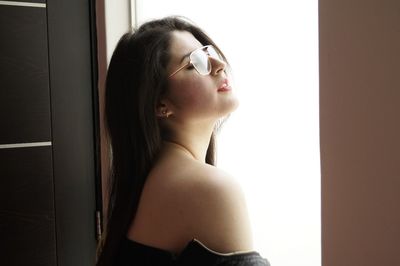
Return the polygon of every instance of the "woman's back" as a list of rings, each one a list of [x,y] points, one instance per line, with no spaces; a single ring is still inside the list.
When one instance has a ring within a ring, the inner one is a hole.
[[[148,177],[143,190],[136,216],[129,229],[127,237],[132,240],[151,246],[179,254],[194,237],[213,250],[224,253],[239,251],[252,251],[252,238],[248,216],[244,197],[239,185],[234,179],[224,172],[212,166],[195,161],[183,150],[171,143],[164,153],[161,153],[159,159]]]

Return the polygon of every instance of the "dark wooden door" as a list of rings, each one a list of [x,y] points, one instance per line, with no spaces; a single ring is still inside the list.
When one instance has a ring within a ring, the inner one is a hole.
[[[95,206],[96,177],[98,173],[97,153],[97,105],[96,56],[94,26],[93,1],[69,0],[50,0],[46,1],[0,1],[0,265],[93,265],[95,257]]]

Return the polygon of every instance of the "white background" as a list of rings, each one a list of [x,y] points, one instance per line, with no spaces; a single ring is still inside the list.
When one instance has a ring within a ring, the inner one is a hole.
[[[240,106],[232,115],[224,126],[218,138],[218,166],[229,172],[239,180],[245,193],[252,223],[255,248],[261,255],[269,260],[272,266],[321,266],[320,184],[318,90],[318,0],[312,0],[259,0],[238,1],[220,0],[187,1],[179,0],[158,1],[154,0],[136,0],[136,19],[139,24],[153,18],[158,18],[168,15],[183,15],[194,21],[211,36],[225,53],[233,69],[235,90],[240,100]]]

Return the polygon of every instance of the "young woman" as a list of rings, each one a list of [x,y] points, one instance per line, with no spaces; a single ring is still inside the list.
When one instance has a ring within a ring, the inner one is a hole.
[[[100,247],[97,265],[203,265],[270,265],[253,248],[250,224],[243,192],[235,179],[215,166],[214,137],[221,120],[228,116],[238,105],[227,71],[227,61],[219,48],[202,30],[185,19],[176,17],[169,17],[148,22],[135,31],[127,33],[120,40],[113,54],[107,74],[105,114],[112,150],[108,214],[104,239]]]

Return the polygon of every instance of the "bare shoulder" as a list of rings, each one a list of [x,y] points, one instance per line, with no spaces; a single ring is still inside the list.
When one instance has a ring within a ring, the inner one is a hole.
[[[253,246],[252,241],[252,235],[244,193],[238,181],[231,175],[215,167],[207,165],[201,165],[194,167],[196,168],[192,176],[183,180],[179,186],[184,189],[179,191],[182,214],[186,222],[187,231],[195,238],[199,240],[213,250],[224,253],[252,250]]]
[[[253,246],[251,229],[244,194],[237,180],[227,173],[215,167],[191,161],[185,161],[154,170],[143,191],[142,198],[135,219],[128,232],[128,236],[133,239],[146,244],[178,253],[183,250],[189,241],[195,238],[213,250],[223,253],[252,250]]]

